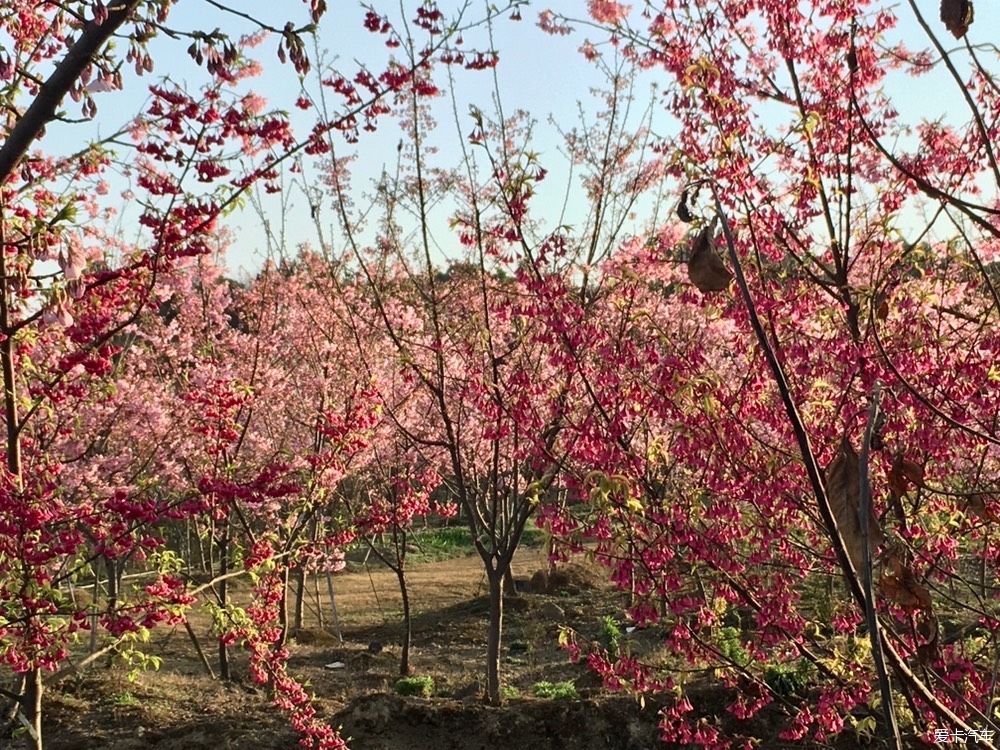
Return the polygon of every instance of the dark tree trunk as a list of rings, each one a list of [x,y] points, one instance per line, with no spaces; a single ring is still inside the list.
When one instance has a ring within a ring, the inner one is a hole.
[[[276,646],[280,648],[286,644],[288,639],[288,601],[290,578],[290,563],[285,562],[283,571],[281,601],[278,616],[279,620],[280,632]],[[296,633],[301,626],[300,623],[296,628]]]
[[[410,655],[412,636],[412,627],[410,603],[405,573],[405,566],[401,564],[396,570],[397,579],[399,584],[402,601],[403,613],[403,631],[401,643],[400,674],[404,676],[411,674]]]
[[[41,669],[36,667],[28,673],[25,684],[25,690],[23,702],[24,713],[30,724],[34,738],[33,747],[37,750],[43,750],[42,727],[42,703],[43,689]]]
[[[221,635],[219,641],[219,673],[221,681],[231,681],[231,674],[229,658],[227,647]],[[229,555],[228,544],[228,524],[219,542],[219,576],[225,576],[228,572],[228,559]],[[219,602],[221,607],[226,608],[228,601],[228,579],[223,578],[219,585]]]
[[[512,569],[512,564],[507,564],[504,576],[504,587],[507,595],[515,597],[519,595],[519,592],[514,577]]]
[[[116,609],[118,604],[120,593],[120,569],[119,562],[115,559],[111,557],[104,557],[104,562],[107,579],[107,589],[106,606],[105,610],[110,616]],[[114,666],[115,656],[115,651],[113,650],[107,654],[105,661],[105,668],[110,669]],[[98,620],[95,616],[94,621],[95,631]],[[97,591],[95,586],[95,600]]]
[[[108,593],[107,596],[107,612],[112,613],[117,607],[120,591],[120,575],[118,563],[114,558],[109,557],[105,557],[105,564],[107,576]]]
[[[306,575],[304,567],[300,566],[296,570],[296,580],[294,606],[293,621],[293,627],[296,633],[303,628],[304,612],[304,604],[306,584]]]
[[[500,654],[503,618],[504,567],[497,569],[489,570],[488,574],[490,607],[487,640],[486,701],[492,705],[499,705],[501,701],[500,662]]]
[[[7,470],[14,479],[18,490],[23,490],[22,459],[20,437],[21,422],[18,410],[17,384],[14,363],[14,333],[10,326],[10,304],[7,294],[7,286],[0,286],[0,365],[2,369],[6,428],[6,456]],[[35,736],[34,744],[35,750],[42,750],[42,699],[43,687],[40,668],[36,667],[26,675],[22,705],[25,716]],[[7,279],[6,253],[0,251],[0,279]],[[0,181],[9,174],[20,157],[20,153],[4,171],[0,171]],[[13,131],[0,151],[0,158],[10,148],[14,134]],[[5,217],[0,214],[0,247],[6,240],[3,231]],[[25,142],[22,155],[33,136]],[[23,117],[17,127],[23,123]]]

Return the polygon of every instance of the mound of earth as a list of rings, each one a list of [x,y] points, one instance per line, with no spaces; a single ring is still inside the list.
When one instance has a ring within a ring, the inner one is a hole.
[[[653,708],[641,709],[634,700],[622,697],[576,701],[540,700],[515,700],[502,707],[492,707],[477,703],[448,700],[424,700],[389,694],[374,694],[358,698],[333,718],[333,725],[342,725],[341,733],[353,750],[495,750],[499,748],[544,748],[548,750],[642,750],[662,746],[657,740],[657,711]]]
[[[562,564],[553,571],[543,569],[535,571],[530,578],[516,579],[519,592],[537,594],[560,594],[577,595],[595,590],[608,588],[608,582],[605,573],[592,565],[585,565],[577,563]]]

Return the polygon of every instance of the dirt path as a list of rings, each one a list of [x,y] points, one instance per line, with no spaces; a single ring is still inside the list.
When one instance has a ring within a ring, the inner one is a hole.
[[[450,606],[476,598],[486,593],[486,583],[480,558],[475,554],[441,561],[413,564],[407,572],[407,581],[411,596],[414,615],[446,609]],[[397,579],[394,573],[382,566],[371,565],[369,571],[342,573],[334,577],[336,603],[342,625],[347,628],[362,625],[373,625],[381,621],[385,624],[394,623],[401,615],[402,603]],[[514,566],[515,576],[529,575],[545,565],[544,550],[537,549],[523,549],[516,554]],[[325,579],[319,582],[320,601],[323,608],[324,624],[329,629],[331,612]],[[310,628],[319,626],[315,597],[310,595],[304,626]],[[310,581],[306,590],[313,594],[316,582]]]

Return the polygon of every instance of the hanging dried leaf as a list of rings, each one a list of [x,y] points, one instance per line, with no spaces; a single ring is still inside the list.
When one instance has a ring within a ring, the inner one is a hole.
[[[677,211],[678,218],[683,222],[690,223],[695,219],[688,205],[689,193],[687,189],[685,189],[681,196]]]
[[[848,554],[855,568],[860,574],[863,569],[863,538],[859,515],[860,499],[860,463],[859,456],[849,441],[844,440],[836,456],[825,472],[826,491],[838,527],[846,545]],[[868,538],[869,546],[873,556],[876,549],[885,539],[871,508],[869,508]]]
[[[932,605],[931,595],[929,589],[920,583],[909,567],[904,565],[897,558],[893,558],[889,568],[880,580],[880,588],[884,596],[894,602],[907,611],[919,611],[930,612]]]
[[[688,266],[688,273],[690,281],[703,293],[722,291],[728,288],[733,276],[723,262],[718,253],[715,244],[713,226],[709,224],[695,238],[692,244],[692,250]]]
[[[890,494],[895,498],[902,497],[912,486],[923,487],[925,479],[924,467],[919,464],[904,458],[901,452],[895,456],[888,475],[888,479]]]
[[[917,656],[921,664],[930,665],[940,657],[939,642],[939,629],[936,618],[932,612],[926,610],[917,625],[917,631],[921,639],[917,647]]]
[[[914,485],[920,487],[924,486],[924,481],[925,475],[923,466],[907,459],[901,459],[900,464],[900,469],[904,477]]]
[[[890,549],[886,555],[883,569],[886,574],[898,577],[902,575],[905,565],[904,561],[897,550]]]
[[[988,522],[993,522],[1000,520],[994,510],[987,505],[985,497],[979,494],[968,497],[966,511],[976,516],[981,520]]]
[[[876,317],[881,321],[887,320],[890,311],[889,308],[888,301],[884,298],[879,301],[879,303],[876,308]]]
[[[897,500],[906,494],[909,485],[902,473],[897,470],[895,463],[890,470],[888,476],[888,481],[890,496],[895,500]]]
[[[972,0],[941,0],[940,9],[940,19],[957,40],[966,34],[974,19],[974,10]]]

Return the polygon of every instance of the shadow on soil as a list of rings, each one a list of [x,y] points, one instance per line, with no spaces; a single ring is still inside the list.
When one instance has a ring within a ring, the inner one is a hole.
[[[427,701],[385,694],[364,696],[334,717],[333,723],[342,725],[342,734],[354,750],[397,750],[402,747],[417,750],[494,750],[498,748],[543,748],[547,750],[637,750],[656,747],[656,710],[649,708],[643,710],[631,699],[606,699],[599,701],[513,701],[500,709],[481,704],[439,700]]]

